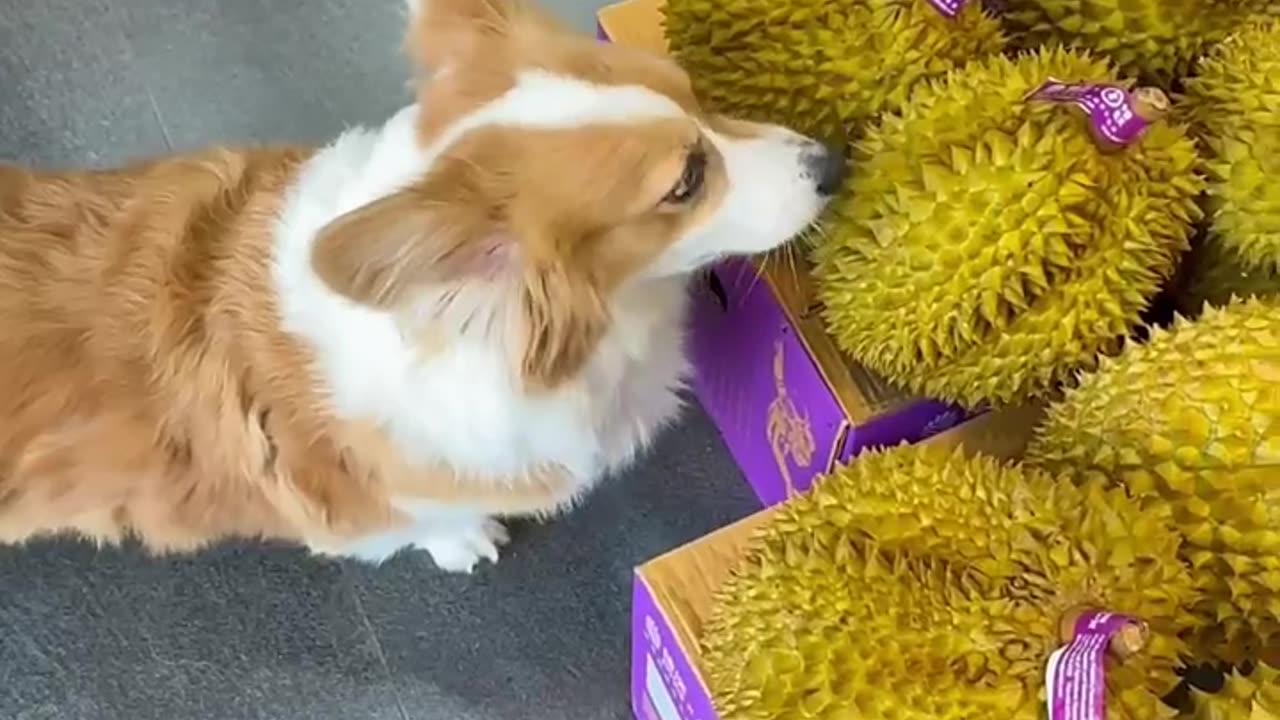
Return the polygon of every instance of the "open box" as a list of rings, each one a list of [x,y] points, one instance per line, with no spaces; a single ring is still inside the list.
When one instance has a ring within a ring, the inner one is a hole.
[[[694,390],[762,504],[769,506],[809,487],[814,478],[869,447],[921,441],[979,414],[950,404],[905,395],[844,356],[824,330],[804,260],[797,256],[794,262],[766,262],[742,259],[721,263],[697,286],[689,342],[695,370]],[[666,53],[661,16],[663,0],[625,0],[598,11],[598,37],[614,43]]]
[[[702,624],[710,611],[713,593],[725,581],[755,529],[777,509],[775,505],[656,558],[636,569],[633,589],[631,702],[637,720],[719,720],[701,674],[698,639]],[[1000,410],[984,414],[923,441],[928,444],[963,448],[967,453],[980,452],[1007,460],[1021,456],[1042,411],[1033,407]]]

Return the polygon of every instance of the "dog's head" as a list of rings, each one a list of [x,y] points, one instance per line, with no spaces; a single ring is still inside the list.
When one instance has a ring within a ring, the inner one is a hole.
[[[419,71],[417,140],[426,160],[421,176],[389,195],[339,217],[321,232],[312,257],[316,270],[330,287],[358,302],[389,309],[450,287],[452,297],[486,288],[510,298],[522,319],[522,374],[533,386],[553,385],[579,370],[607,327],[610,296],[627,285],[688,272],[723,256],[764,252],[781,245],[813,222],[845,176],[844,154],[781,127],[748,123],[702,111],[685,73],[669,58],[606,43],[570,31],[522,0],[409,0],[407,47]]]

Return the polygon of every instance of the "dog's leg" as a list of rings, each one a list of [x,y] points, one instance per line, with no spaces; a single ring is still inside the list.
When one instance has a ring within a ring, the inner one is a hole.
[[[509,535],[505,527],[496,519],[479,515],[468,522],[459,522],[435,524],[424,528],[425,532],[413,542],[414,546],[427,551],[437,566],[446,571],[471,573],[478,562],[484,558],[495,564],[499,558],[499,548],[509,542]]]
[[[510,540],[507,530],[499,521],[482,513],[468,510],[426,508],[424,503],[416,502],[411,512],[416,521],[408,525],[354,540],[335,549],[312,548],[318,552],[348,557],[376,564],[383,562],[405,549],[425,550],[439,568],[451,572],[471,573],[480,560],[498,561],[500,548]]]

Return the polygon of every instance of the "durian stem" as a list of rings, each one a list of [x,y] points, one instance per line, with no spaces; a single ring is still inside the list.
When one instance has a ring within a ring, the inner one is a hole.
[[[1164,118],[1170,110],[1171,104],[1169,97],[1159,88],[1150,86],[1143,86],[1135,89],[1132,93],[1135,114],[1150,122],[1155,122]]]
[[[1132,621],[1126,623],[1111,637],[1108,647],[1109,652],[1121,661],[1140,653],[1146,648],[1149,637],[1148,629],[1144,623]],[[1077,606],[1064,613],[1061,619],[1059,627],[1061,641],[1066,645],[1075,640],[1077,623],[1082,615],[1092,609],[1086,606]]]

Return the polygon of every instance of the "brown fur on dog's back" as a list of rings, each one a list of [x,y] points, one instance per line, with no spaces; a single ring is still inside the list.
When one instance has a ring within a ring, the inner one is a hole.
[[[190,549],[227,534],[323,542],[387,526],[392,519],[385,492],[343,449],[310,373],[307,352],[281,331],[272,286],[271,229],[287,188],[310,151],[285,148],[245,152],[217,149],[149,162],[124,170],[43,175],[0,166],[0,541],[17,541],[36,534],[73,529],[110,541],[133,530],[153,549]]]

